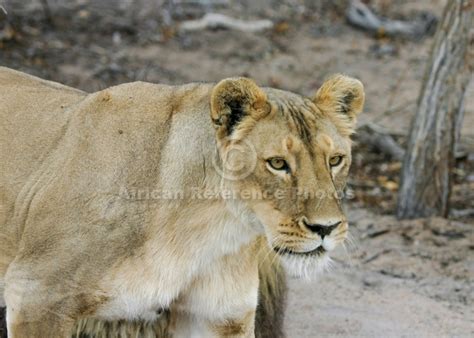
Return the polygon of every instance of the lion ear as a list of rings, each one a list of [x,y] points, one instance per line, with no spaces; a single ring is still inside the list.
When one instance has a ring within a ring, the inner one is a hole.
[[[347,117],[352,124],[355,125],[357,116],[363,109],[365,96],[363,84],[357,79],[339,74],[335,74],[326,80],[316,93],[313,101],[316,105],[320,109],[327,114],[339,114]]]
[[[237,129],[239,125],[246,117],[250,117],[255,121],[266,115],[269,110],[266,94],[256,84],[253,80],[246,78],[229,78],[221,81],[213,88],[211,95],[211,117],[215,126],[220,132],[222,136],[229,136]]]

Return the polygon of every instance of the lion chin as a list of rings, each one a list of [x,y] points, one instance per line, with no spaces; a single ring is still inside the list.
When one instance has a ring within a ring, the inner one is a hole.
[[[330,267],[331,263],[331,258],[327,252],[321,252],[323,253],[309,255],[305,254],[291,253],[286,252],[281,254],[280,255],[282,264],[286,270],[287,274],[294,278],[303,279],[308,281],[313,280],[319,275]]]

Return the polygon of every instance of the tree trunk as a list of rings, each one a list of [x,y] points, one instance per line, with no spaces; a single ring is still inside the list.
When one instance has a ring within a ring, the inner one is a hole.
[[[437,215],[447,216],[449,199],[452,181],[451,173],[454,163],[454,148],[459,137],[464,110],[463,105],[464,95],[472,74],[474,56],[471,50],[474,44],[472,35],[474,4],[474,0],[449,0],[436,33],[430,59],[418,101],[417,112],[412,122],[408,144],[401,175],[401,184],[398,199],[397,217],[402,219]]]

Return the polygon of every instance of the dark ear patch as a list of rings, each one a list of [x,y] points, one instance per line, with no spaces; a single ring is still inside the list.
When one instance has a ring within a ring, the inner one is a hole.
[[[246,113],[242,106],[242,103],[236,100],[234,100],[228,103],[230,110],[230,115],[227,122],[227,131],[229,135],[234,131],[236,125],[243,119],[246,114]]]
[[[336,74],[325,81],[314,97],[313,101],[321,110],[327,114],[335,114],[350,120],[355,125],[357,115],[362,111],[365,97],[363,84],[359,80],[346,76],[340,74]]]
[[[267,102],[266,94],[251,80],[246,78],[231,78],[223,80],[216,85],[212,91],[211,98],[211,118],[218,132],[218,137],[223,137],[228,136],[235,132],[247,117],[255,121],[269,113],[269,106]]]
[[[342,99],[343,103],[341,106],[341,112],[344,114],[348,114],[349,112],[348,106],[349,108],[355,98],[355,95],[351,91],[347,91],[343,97]]]
[[[246,114],[241,102],[235,99],[228,102],[227,107],[229,109],[229,113],[224,115],[225,114],[220,114],[213,118],[213,123],[217,126],[221,126],[225,125],[230,135],[236,125],[241,121]]]

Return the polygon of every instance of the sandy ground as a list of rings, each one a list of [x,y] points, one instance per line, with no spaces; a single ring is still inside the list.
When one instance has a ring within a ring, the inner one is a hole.
[[[418,294],[409,287],[391,284],[398,282],[393,278],[382,278],[375,276],[382,286],[378,289],[366,285],[363,281],[373,275],[357,271],[342,273],[338,273],[322,278],[319,283],[304,284],[297,282],[291,282],[290,304],[286,321],[287,333],[288,337],[331,337],[335,336],[348,337],[473,337],[474,329],[472,322],[473,311],[467,309],[463,312],[451,310],[449,306],[429,297]]]
[[[249,9],[240,5],[215,8],[215,11],[246,18],[269,18],[278,23],[277,30],[256,34],[219,30],[182,34],[176,32],[174,25],[184,18],[179,18],[169,27],[162,27],[157,20],[149,17],[131,24],[113,11],[112,0],[96,1],[81,0],[78,9],[52,7],[56,28],[45,25],[38,0],[21,9],[21,2],[9,1],[18,6],[18,17],[12,17],[12,25],[19,31],[9,40],[0,34],[0,65],[18,69],[91,92],[116,84],[137,80],[174,84],[196,81],[216,81],[229,76],[251,76],[261,85],[281,88],[311,96],[328,74],[340,72],[360,78],[366,87],[366,107],[359,123],[375,121],[403,139],[407,135],[430,50],[432,38],[428,37],[418,41],[378,38],[349,26],[341,15],[333,11],[317,13],[304,12],[300,4],[309,2],[294,0],[280,1],[264,0],[260,2],[272,5]],[[434,219],[399,222],[389,215],[379,215],[375,211],[392,214],[400,163],[389,162],[383,155],[355,148],[353,177],[359,180],[352,185],[356,193],[364,186],[369,186],[358,199],[349,202],[353,241],[346,251],[340,252],[330,272],[309,283],[291,280],[286,325],[289,338],[333,336],[395,337],[474,336],[473,318],[474,272],[473,219],[455,220]],[[466,109],[461,142],[468,154],[456,170],[456,179],[463,194],[455,194],[457,207],[474,207],[474,174],[469,168],[474,168],[474,82],[466,94]],[[369,2],[385,15],[409,19],[420,10],[440,15],[446,0],[374,0]],[[384,188],[389,171],[396,188]],[[388,202],[381,207],[381,193],[386,195]],[[249,5],[260,1],[237,1]]]
[[[472,225],[436,218],[432,219],[398,222],[393,217],[372,215],[363,210],[354,210],[350,214],[353,221],[351,230],[355,243],[354,248],[340,253],[331,272],[320,276],[318,280],[310,282],[290,279],[289,305],[287,310],[286,325],[288,337],[323,337],[328,336],[355,337],[472,337],[474,333],[473,317],[474,283],[473,270],[474,266]]]

